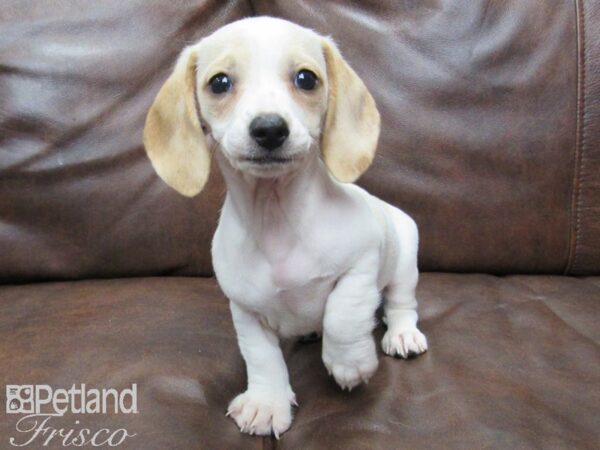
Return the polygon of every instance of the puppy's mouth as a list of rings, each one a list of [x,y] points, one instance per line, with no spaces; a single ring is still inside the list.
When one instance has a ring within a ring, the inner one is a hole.
[[[287,157],[271,155],[266,156],[245,157],[240,159],[245,162],[257,165],[278,165],[292,162],[296,159],[292,157]]]
[[[276,155],[263,155],[248,156],[242,157],[238,159],[237,167],[243,171],[258,177],[266,177],[268,178],[280,176],[294,169],[297,165],[301,158],[297,155],[288,156]]]

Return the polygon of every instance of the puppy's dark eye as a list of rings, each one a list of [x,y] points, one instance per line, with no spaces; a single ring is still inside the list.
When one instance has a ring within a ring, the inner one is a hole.
[[[215,74],[209,81],[209,85],[211,90],[214,94],[222,94],[230,90],[233,84],[231,79],[228,75],[223,73]]]
[[[313,90],[317,83],[317,75],[311,71],[306,69],[303,69],[296,73],[294,78],[294,82],[296,86],[300,89],[305,90]]]

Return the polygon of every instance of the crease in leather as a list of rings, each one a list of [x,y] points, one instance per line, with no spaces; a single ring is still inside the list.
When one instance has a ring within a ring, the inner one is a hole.
[[[150,84],[161,79],[165,75],[159,70],[149,71],[123,96],[115,97],[115,101],[104,109],[67,133],[60,139],[49,143],[45,149],[32,157],[21,161],[18,164],[0,167],[0,175],[5,170],[17,170],[45,157],[49,151],[63,146],[79,137],[95,123],[101,122],[112,113],[120,108],[128,106],[123,103],[135,97]],[[201,8],[197,13],[192,15],[178,28],[171,33],[171,52],[161,52],[161,59],[157,66],[159,67],[172,66],[172,62],[181,49],[176,36],[197,31],[195,27],[197,20],[207,14],[215,15],[213,11]],[[22,75],[37,78],[65,79],[71,81],[73,75],[80,76],[79,74],[68,73],[58,74],[52,72],[26,69],[15,66],[0,64],[0,68],[3,72]],[[215,10],[225,8],[236,3],[226,2],[222,3],[216,2],[208,2],[204,3]],[[94,78],[93,82],[94,86],[104,85]],[[114,81],[104,82],[108,86],[112,86]],[[89,75],[82,81],[90,83]]]
[[[151,71],[144,76],[121,97],[116,97],[113,103],[108,105],[96,114],[92,116],[86,121],[70,129],[68,133],[63,134],[60,138],[47,144],[43,150],[17,163],[0,168],[0,175],[5,176],[12,171],[17,171],[47,157],[50,152],[63,146],[79,138],[89,130],[91,125],[101,122],[118,110],[127,107],[127,101],[134,98],[149,85],[162,77],[163,75],[160,70],[155,71]],[[170,66],[174,54],[179,54],[180,48],[173,48],[172,53],[166,53],[161,59],[158,67]],[[72,167],[79,167],[79,164],[75,165],[63,166],[54,167],[54,170],[61,171],[70,171]],[[81,164],[91,166],[95,169],[95,165],[101,163],[97,158],[91,161],[82,161]],[[196,19],[194,15],[194,19],[190,19],[189,23],[184,24],[181,29],[189,29]],[[115,162],[113,158],[106,162],[112,166]]]
[[[508,276],[504,279],[510,280],[514,284],[518,285],[522,289],[527,289],[530,293],[530,300],[541,302],[549,312],[551,312],[553,316],[576,334],[583,339],[588,341],[593,345],[600,349],[600,342],[593,337],[582,332],[579,327],[571,322],[552,307],[548,302],[549,294],[542,293],[520,279],[520,275],[515,276]],[[584,278],[575,278],[582,282],[586,281],[586,284],[593,287],[600,298],[600,285],[596,284],[593,280],[589,281]]]
[[[250,12],[250,16],[255,16],[257,15],[256,6],[253,0],[247,0],[247,2]]]

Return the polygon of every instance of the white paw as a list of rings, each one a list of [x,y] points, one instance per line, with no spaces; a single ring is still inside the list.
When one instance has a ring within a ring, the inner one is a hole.
[[[416,355],[426,352],[428,347],[426,338],[424,334],[416,328],[412,328],[401,331],[396,331],[388,329],[382,340],[382,348],[385,353],[391,356],[399,356],[403,358],[407,358],[411,355]]]
[[[245,433],[259,435],[273,435],[277,438],[290,427],[292,420],[292,404],[297,405],[295,399],[295,394],[284,391],[256,391],[248,390],[233,399],[230,403],[226,415],[234,419],[241,431]]]
[[[358,385],[362,383],[367,383],[372,376],[376,372],[378,365],[378,361],[375,349],[371,339],[370,345],[358,351],[354,348],[350,348],[345,350],[341,349],[337,346],[327,345],[324,342],[322,358],[325,366],[329,374],[333,376],[339,386],[343,389],[351,390]]]

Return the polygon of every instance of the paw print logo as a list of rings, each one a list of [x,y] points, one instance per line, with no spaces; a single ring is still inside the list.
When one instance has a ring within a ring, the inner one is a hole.
[[[6,385],[6,412],[9,414],[27,414],[34,413],[35,409],[34,400],[34,390],[32,385]]]

